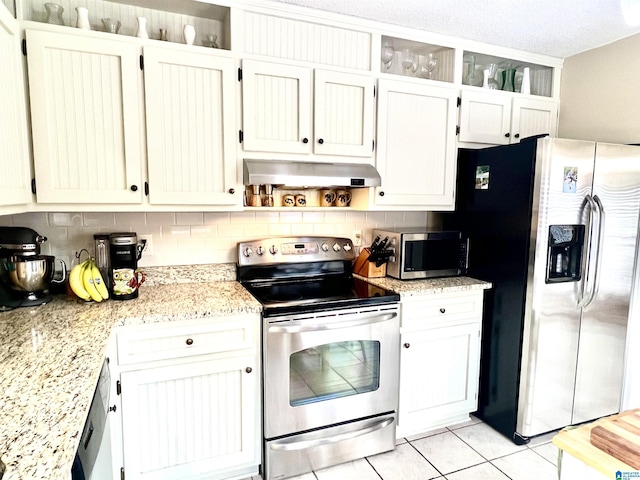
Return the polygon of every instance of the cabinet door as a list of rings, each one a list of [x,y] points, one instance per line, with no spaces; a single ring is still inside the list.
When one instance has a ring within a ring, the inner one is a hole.
[[[514,98],[512,106],[511,125],[511,143],[518,143],[520,139],[535,135],[544,134],[555,136],[556,132],[558,111],[557,103],[555,102],[526,98]]]
[[[314,153],[320,154],[371,157],[373,152],[374,98],[374,78],[358,75],[334,72],[316,69],[314,85]]]
[[[0,67],[0,146],[0,176],[3,180],[3,184],[0,190],[0,205],[11,205],[22,204],[31,202],[29,157],[26,114],[25,87],[20,49],[20,38],[18,24],[5,7],[0,5],[0,57],[2,61]]]
[[[151,47],[144,47],[145,67],[145,87],[149,184],[149,200],[151,204],[207,204],[230,205],[239,204],[242,196],[237,180],[235,105],[236,101],[234,61],[229,58]]]
[[[401,362],[399,411],[398,426],[405,431],[415,428],[426,430],[442,426],[447,422],[475,411],[477,404],[477,395],[479,376],[479,359],[480,323],[472,323],[405,333],[401,334]]]
[[[378,130],[377,167],[382,179],[382,185],[376,189],[375,204],[383,206],[389,205],[431,207],[438,209],[452,209],[454,205],[454,195],[456,152],[456,141],[455,136],[457,91],[450,89],[394,81],[380,80],[378,98]]]
[[[244,464],[256,463],[255,439],[259,432],[255,429],[256,396],[260,378],[254,355],[146,369],[121,373],[124,466],[127,479],[171,480],[176,479],[201,478],[207,474]]]
[[[311,69],[281,64],[255,61],[243,61],[243,78],[242,82],[243,102],[243,142],[245,151],[276,152],[307,154],[311,152],[312,139],[311,122]]]
[[[31,105],[34,157],[38,203],[79,203],[114,204],[141,203],[143,194],[141,162],[139,83],[141,78],[138,46],[123,42],[28,30],[27,37],[29,85]]]
[[[461,93],[460,118],[460,126],[459,141],[464,142],[471,142],[492,144],[496,145],[509,144],[511,135],[510,127],[511,109],[511,97],[503,94],[464,90]]]

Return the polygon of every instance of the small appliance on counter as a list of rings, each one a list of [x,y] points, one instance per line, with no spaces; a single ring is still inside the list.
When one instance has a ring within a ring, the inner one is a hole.
[[[386,275],[402,280],[460,276],[466,274],[468,265],[468,258],[469,240],[463,232],[455,230],[444,231],[430,230],[424,227],[383,230],[373,229],[373,235],[381,239],[379,245],[371,248],[375,252],[392,252],[388,258]]]
[[[26,306],[37,306],[51,301],[50,289],[52,283],[63,283],[66,278],[66,265],[62,260],[58,259],[61,265],[61,278],[54,280],[54,271],[55,257],[48,255],[40,255],[40,245],[46,241],[46,237],[40,235],[32,229],[24,227],[0,227],[0,311]]]
[[[143,238],[139,243],[135,232],[125,232],[123,233],[112,233],[109,237],[109,245],[111,292],[111,298],[117,300],[127,300],[137,298],[139,286],[144,282],[144,274],[138,271],[137,263],[140,258],[146,242]]]

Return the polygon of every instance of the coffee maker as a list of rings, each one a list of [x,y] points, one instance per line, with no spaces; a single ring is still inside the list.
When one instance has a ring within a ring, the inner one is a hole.
[[[66,266],[62,260],[58,259],[61,264],[62,270],[62,279],[54,279],[54,271],[55,257],[40,254],[40,247],[47,239],[30,228],[22,227],[0,227],[0,311],[13,309],[19,307],[40,305],[51,301],[50,288],[52,283],[63,283],[66,278]]]
[[[109,240],[110,274],[111,286],[111,298],[115,300],[126,300],[133,299],[138,297],[138,288],[144,281],[144,274],[138,271],[137,265],[147,240],[143,239],[138,243],[137,234],[132,232],[126,232],[122,233],[110,233]]]

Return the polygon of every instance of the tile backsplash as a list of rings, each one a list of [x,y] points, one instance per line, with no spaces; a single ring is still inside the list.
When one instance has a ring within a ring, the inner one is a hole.
[[[241,241],[274,236],[324,235],[339,236],[352,238],[356,231],[362,232],[364,246],[371,243],[371,229],[410,226],[431,226],[437,223],[437,214],[426,212],[369,212],[332,210],[325,212],[320,211],[212,212],[85,213],[47,213],[39,212],[0,216],[0,225],[29,227],[49,239],[42,247],[42,254],[53,255],[65,261],[69,267],[75,263],[74,254],[85,248],[93,255],[93,237],[94,233],[135,232],[139,234],[152,235],[153,252],[142,256],[139,266],[163,266],[236,262],[236,244]]]

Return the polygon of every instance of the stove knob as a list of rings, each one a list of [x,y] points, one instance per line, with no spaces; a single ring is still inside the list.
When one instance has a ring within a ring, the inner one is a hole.
[[[265,251],[263,247],[262,246],[258,246],[256,250],[256,254],[260,256],[262,256],[263,255]]]
[[[352,250],[351,244],[348,243],[344,245],[343,248],[345,252],[348,252]]]
[[[253,249],[252,251],[251,247],[246,247],[243,253],[245,257],[250,257],[253,253]]]
[[[329,250],[329,246],[326,242],[321,245],[321,249],[325,252],[328,252]]]
[[[275,255],[278,251],[278,250],[275,245],[273,245],[269,248],[269,252],[273,255]]]
[[[336,242],[333,246],[333,250],[336,252],[339,252],[341,249],[340,245],[337,243]]]

